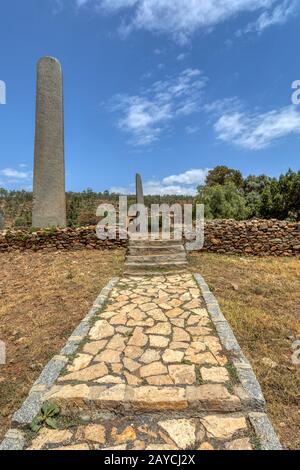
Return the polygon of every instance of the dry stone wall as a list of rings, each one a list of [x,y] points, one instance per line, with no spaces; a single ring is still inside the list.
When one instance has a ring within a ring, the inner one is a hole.
[[[205,236],[204,251],[222,253],[264,256],[300,256],[300,223],[272,220],[252,220],[246,221],[224,220],[206,221],[205,228]],[[125,248],[127,244],[126,240],[99,240],[96,236],[94,225],[89,227],[54,229],[43,229],[32,232],[25,230],[7,230],[0,232],[0,252],[19,250],[31,250],[35,251],[42,250],[69,250],[92,249],[103,250],[117,248]]]

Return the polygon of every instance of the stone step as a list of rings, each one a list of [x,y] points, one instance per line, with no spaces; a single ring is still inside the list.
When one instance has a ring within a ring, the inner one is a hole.
[[[184,253],[185,251],[183,246],[181,245],[158,246],[151,246],[143,245],[145,246],[140,245],[142,246],[129,246],[126,252],[130,255],[140,255],[149,254],[153,255],[158,254],[156,255],[165,254],[173,254]]]
[[[187,266],[179,267],[176,265],[174,266],[170,265],[162,267],[159,266],[148,268],[144,266],[140,265],[134,267],[128,266],[130,267],[125,267],[124,273],[125,275],[136,276],[144,276],[165,275],[172,274],[176,273],[181,274],[188,272],[188,268]]]
[[[61,385],[56,385],[45,395],[45,401],[55,402],[60,408],[62,415],[72,417],[78,415],[78,407],[82,411],[89,412],[95,410],[109,410],[144,412],[155,412],[176,411],[185,415],[183,416],[193,416],[195,412],[203,412],[208,410],[212,413],[223,413],[238,412],[242,410],[243,406],[239,397],[235,394],[228,391],[224,385],[218,384],[205,384],[193,386],[180,387],[176,386],[151,386],[147,385],[143,386],[135,387],[123,384],[113,385],[112,386],[79,384],[63,384]],[[63,376],[58,382],[63,381]]]
[[[158,254],[152,255],[153,254],[147,255],[128,255],[126,258],[126,264],[131,263],[138,263],[143,264],[156,263],[160,264],[164,262],[169,263],[171,263],[179,261],[187,261],[186,255],[185,251],[181,253],[177,254],[164,254],[156,255]]]
[[[152,276],[170,275],[179,274],[183,274],[188,272],[187,268],[181,268],[175,267],[173,268],[168,268],[157,270],[153,270],[153,269],[146,271],[148,270],[143,269],[139,270],[135,269],[125,269],[124,274],[131,277]]]
[[[152,269],[159,268],[157,269],[164,268],[188,267],[188,262],[186,261],[172,261],[174,262],[169,262],[151,263],[153,262],[145,263],[125,262],[125,267],[128,268],[138,268],[136,269],[142,268],[149,269],[154,268]]]
[[[129,240],[129,246],[132,247],[138,247],[142,246],[151,247],[165,247],[177,245],[175,246],[182,246],[184,241],[180,240],[158,240],[142,239],[140,240]]]

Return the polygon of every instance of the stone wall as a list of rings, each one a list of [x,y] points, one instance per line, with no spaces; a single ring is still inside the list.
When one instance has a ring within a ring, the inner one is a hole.
[[[251,220],[242,222],[231,220],[215,220],[206,222],[205,229],[205,240],[204,251],[213,252],[265,256],[300,256],[300,223],[292,223],[284,221],[270,220]],[[56,229],[45,229],[32,232],[24,230],[8,230],[0,232],[0,252],[19,250],[63,250],[95,249],[99,250],[126,247],[126,240],[100,240],[96,237],[94,225],[89,227]]]
[[[237,254],[245,254],[263,256],[300,256],[300,223],[292,223],[284,221],[272,220],[252,220],[246,221],[224,220],[216,220],[212,221],[208,221],[205,226],[205,238],[204,251]]]

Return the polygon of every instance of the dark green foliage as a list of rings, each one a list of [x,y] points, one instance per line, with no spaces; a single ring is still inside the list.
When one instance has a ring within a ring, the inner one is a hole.
[[[196,202],[204,204],[205,208],[205,218],[212,219],[230,219],[243,220],[247,219],[249,215],[249,211],[246,205],[246,200],[239,192],[235,185],[231,182],[224,185],[207,186],[201,190],[198,197],[196,197]]]
[[[233,183],[237,188],[241,188],[243,185],[243,177],[240,171],[223,166],[218,166],[213,169],[209,171],[206,180],[206,186],[224,185],[229,183]]]
[[[57,429],[57,423],[56,419],[60,412],[60,411],[59,407],[55,404],[51,402],[45,402],[42,407],[40,412],[33,420],[30,427],[33,432],[38,432],[41,427],[45,424],[49,427],[53,429]]]

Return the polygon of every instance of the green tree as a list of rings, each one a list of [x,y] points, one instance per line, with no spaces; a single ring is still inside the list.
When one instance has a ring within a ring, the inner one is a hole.
[[[246,206],[245,198],[240,194],[234,183],[231,182],[224,185],[207,186],[203,189],[199,188],[199,193],[195,200],[198,203],[204,204],[205,217],[209,219],[231,219],[242,220],[247,219],[249,215],[249,211]]]
[[[233,169],[229,168],[226,166],[216,166],[215,168],[209,171],[206,180],[206,186],[224,185],[231,182],[238,188],[242,188],[244,182],[243,177],[240,171]]]

